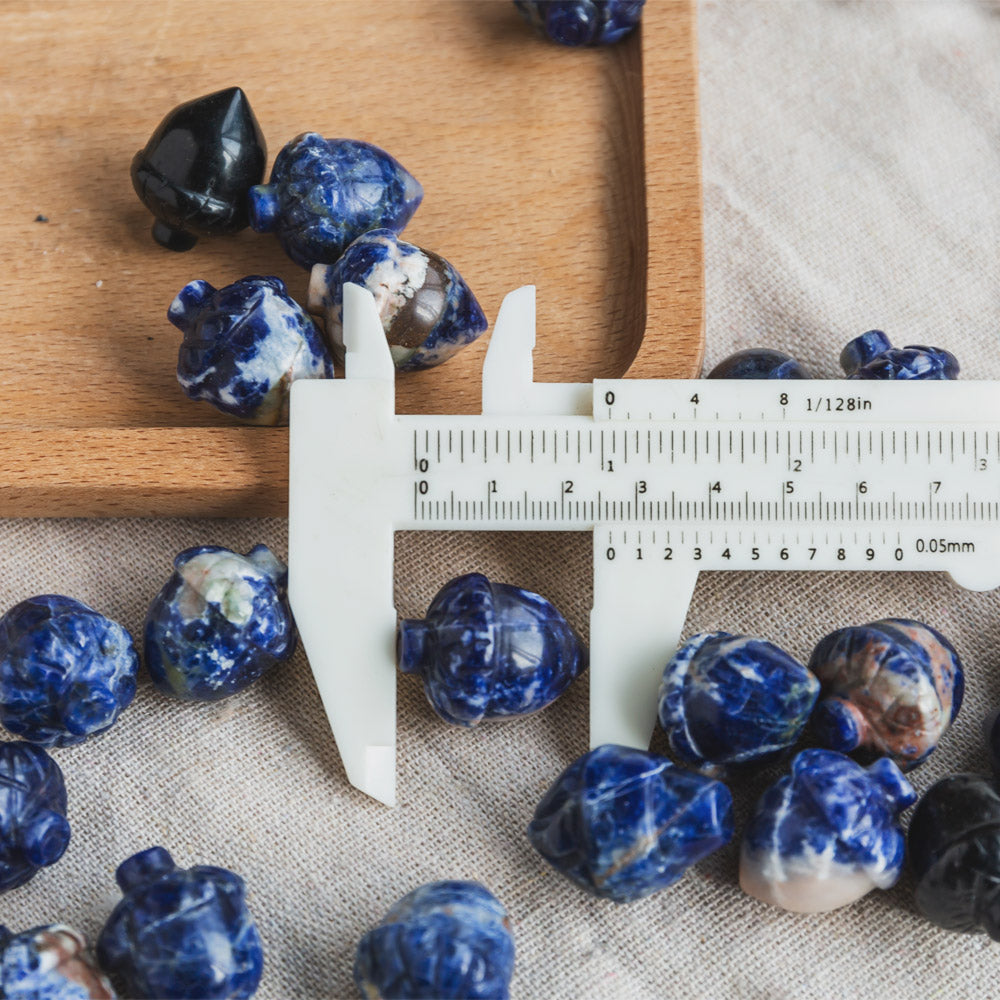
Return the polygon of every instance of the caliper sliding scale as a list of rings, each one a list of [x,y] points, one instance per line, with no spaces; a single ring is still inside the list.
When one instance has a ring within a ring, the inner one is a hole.
[[[595,599],[590,622],[590,741],[647,747],[655,722],[658,682],[679,641],[699,570],[945,570],[963,587],[985,591],[1000,584],[1000,384],[993,382],[598,380],[588,384],[535,384],[531,378],[536,316],[533,286],[506,295],[483,363],[483,415],[395,415],[393,365],[373,297],[350,284],[344,288],[345,378],[295,382],[290,404],[289,594],[299,629],[350,782],[387,805],[395,802],[395,610],[393,604],[393,535],[396,530],[592,531]]]

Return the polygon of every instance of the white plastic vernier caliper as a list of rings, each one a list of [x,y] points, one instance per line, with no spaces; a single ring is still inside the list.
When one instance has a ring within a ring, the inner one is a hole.
[[[699,570],[944,570],[966,588],[985,590],[1000,585],[1000,384],[993,382],[598,380],[585,384],[535,384],[532,379],[535,315],[534,287],[523,287],[505,297],[484,362],[482,416],[394,414],[395,371],[374,301],[369,292],[350,284],[344,288],[345,379],[296,381],[290,407],[289,594],[299,629],[349,780],[360,789],[390,806],[395,803],[395,610],[393,606],[393,535],[396,530],[584,530],[594,532],[594,604],[590,624],[590,742],[647,747],[655,721],[658,684],[664,667],[677,646]]]

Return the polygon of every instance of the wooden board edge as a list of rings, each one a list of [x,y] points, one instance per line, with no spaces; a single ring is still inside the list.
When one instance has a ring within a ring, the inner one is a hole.
[[[649,3],[644,10],[641,28],[642,136],[646,183],[646,314],[644,334],[625,376],[641,378],[692,378],[700,375],[704,351],[704,282],[700,132],[697,85],[696,13],[694,0],[678,0],[672,3]],[[677,350],[680,343],[690,346],[691,350]]]
[[[256,427],[122,428],[0,430],[0,515],[12,517],[120,517],[145,516],[224,517],[283,516],[287,515],[288,464],[288,429]]]

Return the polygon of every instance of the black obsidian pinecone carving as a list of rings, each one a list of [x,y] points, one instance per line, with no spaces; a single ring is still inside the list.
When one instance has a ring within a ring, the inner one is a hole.
[[[266,163],[266,142],[245,93],[238,87],[231,87],[179,105],[165,117],[143,150],[135,155],[130,172],[136,192],[156,219],[151,231],[154,239],[169,250],[182,251],[192,248],[200,237],[231,234],[248,227],[248,189],[262,181]]]
[[[961,773],[946,776],[926,791],[913,813],[907,837],[907,852],[916,880],[916,902],[926,919],[946,929],[967,932],[985,931],[994,940],[1000,941],[1000,796],[987,778],[977,774]]]

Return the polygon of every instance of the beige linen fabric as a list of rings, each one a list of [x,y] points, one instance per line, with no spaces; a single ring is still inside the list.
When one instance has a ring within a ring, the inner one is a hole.
[[[591,899],[545,867],[522,835],[535,804],[554,776],[587,747],[587,679],[538,717],[470,732],[446,726],[432,714],[414,677],[399,680],[399,808],[388,810],[348,786],[303,653],[242,695],[216,705],[178,704],[141,682],[135,703],[105,737],[55,754],[67,777],[73,839],[62,862],[0,899],[0,921],[17,930],[56,919],[78,926],[93,940],[115,901],[114,868],[127,854],[155,843],[169,847],[179,864],[215,863],[241,872],[267,949],[261,999],[354,997],[350,970],[356,942],[394,900],[423,881],[446,877],[481,879],[511,911],[518,946],[515,997],[560,1000],[591,998],[974,998],[1000,995],[1000,945],[938,931],[914,912],[911,878],[832,915],[797,916],[764,906],[738,891],[736,844],[709,858],[671,889],[628,907]],[[792,351],[819,376],[835,377],[841,344],[867,328],[881,326],[899,343],[931,342],[954,350],[968,378],[1000,378],[996,264],[1000,211],[1000,7],[984,2],[904,3],[728,2],[699,6],[706,233],[708,364],[741,347],[763,344]],[[967,704],[941,749],[912,778],[920,791],[949,771],[985,769],[980,720],[1000,699],[1000,593],[970,594],[935,574],[703,574],[686,631],[721,628],[766,636],[805,660],[818,637],[837,627],[889,615],[923,618],[952,638],[967,666]],[[38,592],[68,592],[140,633],[146,605],[168,576],[173,557],[184,546],[216,542],[243,551],[262,541],[284,556],[287,536],[283,520],[245,521],[0,521],[0,609]],[[473,569],[545,593],[586,633],[590,598],[590,539],[582,535],[406,534],[397,541],[397,607],[402,616],[420,615],[443,581]],[[734,784],[738,828],[773,772]]]

